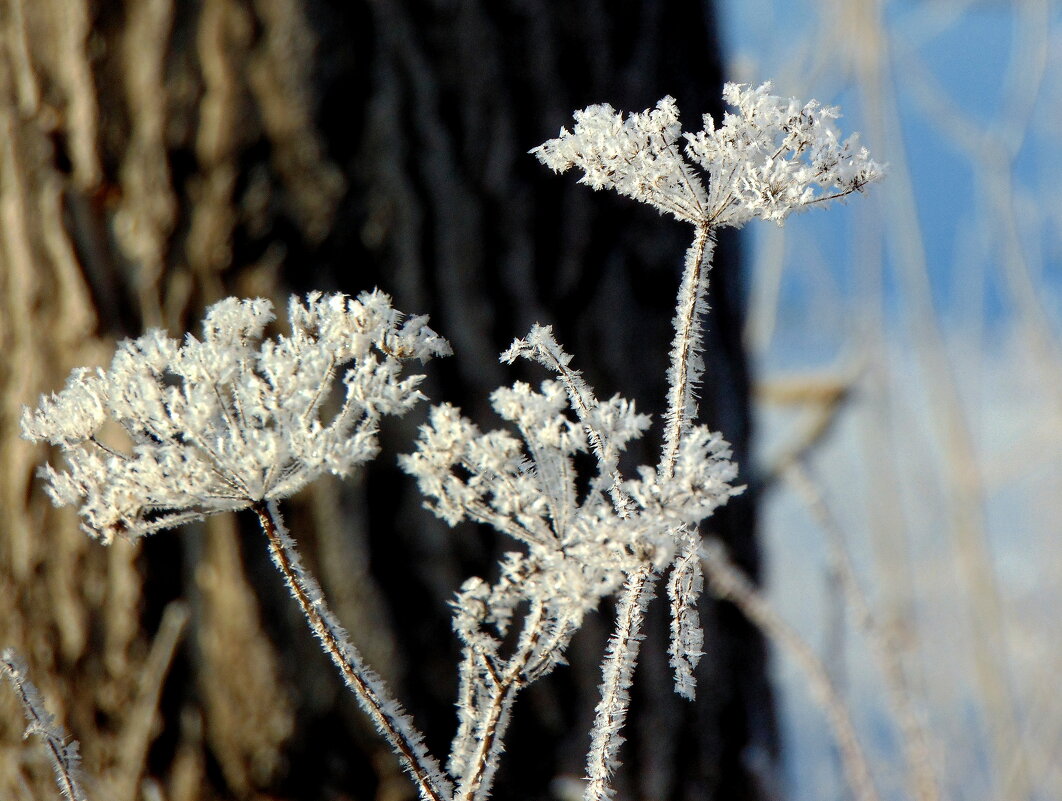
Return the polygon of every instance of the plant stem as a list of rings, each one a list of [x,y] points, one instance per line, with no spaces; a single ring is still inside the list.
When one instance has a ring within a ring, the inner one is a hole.
[[[79,762],[78,750],[76,741],[67,744],[67,735],[64,729],[46,709],[37,688],[28,680],[26,667],[12,649],[4,649],[0,654],[0,676],[6,677],[11,683],[18,697],[28,722],[24,737],[34,733],[42,739],[54,770],[56,784],[62,796],[69,801],[87,801],[87,797],[78,782]]]
[[[597,705],[590,750],[587,757],[587,775],[589,780],[584,795],[584,801],[606,801],[615,793],[609,785],[610,776],[618,763],[617,754],[623,739],[620,734],[625,723],[629,704],[629,692],[642,638],[641,629],[645,610],[653,594],[657,575],[648,563],[629,574],[620,599],[615,630],[609,642],[602,668],[601,702]]]
[[[695,390],[703,369],[701,358],[701,316],[707,309],[708,278],[715,246],[714,230],[709,223],[699,223],[696,228],[694,239],[686,253],[683,277],[678,296],[676,314],[674,319],[675,335],[670,356],[671,364],[668,373],[669,386],[663,454],[659,471],[663,477],[672,477],[682,436],[696,415],[697,408]]]
[[[490,695],[490,701],[477,727],[476,737],[479,743],[474,757],[470,762],[473,766],[469,776],[461,782],[455,798],[461,801],[483,801],[489,797],[497,762],[503,747],[502,742],[509,723],[509,714],[517,694],[527,683],[526,669],[533,654],[541,641],[542,623],[545,611],[539,602],[526,617],[518,650],[508,662],[504,674],[493,679]]]
[[[499,753],[502,749],[502,741],[509,722],[509,713],[516,696],[523,684],[519,677],[507,677],[505,680],[493,686],[489,705],[484,711],[484,715],[477,728],[478,747],[472,762],[474,767],[467,781],[462,784],[456,797],[461,801],[470,801],[488,798],[492,782],[494,769]]]
[[[300,606],[309,626],[342,675],[347,685],[356,695],[362,707],[399,757],[417,784],[424,801],[449,801],[453,790],[449,781],[436,761],[427,751],[421,734],[396,700],[392,698],[382,680],[366,665],[327,605],[317,582],[303,567],[292,540],[285,530],[275,502],[256,502],[253,508],[268,539],[271,556]]]
[[[712,591],[718,598],[730,601],[773,643],[790,655],[806,675],[813,695],[822,707],[833,730],[841,755],[852,797],[856,801],[880,801],[869,767],[869,763],[857,736],[850,710],[838,691],[828,671],[814,651],[781,617],[745,574],[729,560],[720,544],[713,544],[702,549],[702,565]]]
[[[613,793],[609,780],[614,766],[629,703],[628,694],[639,649],[644,609],[652,595],[657,576],[648,561],[628,575],[617,612],[616,628],[610,641],[603,666],[602,699],[598,706],[587,764],[589,780],[584,797],[588,801],[598,801],[609,798]],[[701,358],[701,316],[707,309],[706,299],[711,262],[715,244],[714,230],[708,221],[696,224],[694,239],[685,255],[683,276],[678,295],[674,320],[675,335],[671,348],[663,452],[658,469],[659,475],[666,479],[673,477],[682,438],[689,429],[697,411],[695,390],[703,369]],[[684,527],[680,527],[675,534],[681,537]]]

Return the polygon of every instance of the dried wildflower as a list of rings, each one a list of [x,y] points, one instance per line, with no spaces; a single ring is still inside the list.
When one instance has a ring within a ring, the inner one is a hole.
[[[422,359],[449,353],[449,345],[426,326],[426,317],[402,318],[384,294],[375,291],[352,299],[340,294],[292,298],[289,307],[291,334],[261,341],[265,328],[274,318],[270,301],[227,299],[212,306],[205,315],[202,340],[189,335],[182,343],[157,330],[120,344],[108,370],[74,370],[61,393],[42,398],[37,410],[23,410],[22,428],[25,438],[52,443],[62,449],[68,469],[43,468],[49,492],[56,505],[78,505],[86,530],[107,542],[117,534],[136,537],[222,511],[245,508],[291,495],[326,471],[342,475],[377,454],[376,423],[383,414],[402,414],[423,397],[416,389],[422,376],[402,377],[402,363],[393,353]],[[321,416],[338,369],[345,367],[341,381],[346,394],[338,411],[327,420]],[[101,430],[109,420],[118,424],[128,437],[128,447],[106,442]]]
[[[723,226],[740,227],[754,218],[783,223],[789,214],[846,197],[882,177],[883,169],[853,137],[841,142],[832,122],[840,115],[835,108],[770,95],[770,82],[756,88],[728,83],[722,96],[737,112],[725,114],[719,126],[706,114],[702,131],[683,134],[675,101],[667,96],[651,110],[624,116],[605,104],[575,112],[575,126],[531,151],[544,164],[559,173],[577,166],[584,173],[580,181],[594,189],[609,188],[694,225],[693,241],[687,251],[676,306],[661,460],[655,470],[641,469],[642,483],[622,482],[615,471],[615,453],[593,439],[593,425],[586,425],[604,475],[611,470],[613,500],[620,517],[641,510],[672,517],[669,525],[657,519],[670,544],[671,656],[676,692],[692,700],[696,683],[694,669],[702,653],[703,637],[696,610],[703,583],[700,561],[701,538],[695,526],[726,498],[713,498],[696,469],[699,461],[720,464],[730,457],[718,436],[694,424],[697,416],[697,386],[703,374],[702,333],[716,229]],[[587,766],[586,801],[604,801],[616,795],[609,778],[618,764],[618,752],[639,645],[642,615],[664,564],[644,552],[641,559],[618,566],[607,583],[610,592],[619,589],[616,626],[602,666],[602,683]],[[507,356],[526,355],[556,370],[566,382],[575,412],[595,408],[583,399],[592,396],[544,329],[537,329],[511,349]],[[623,528],[608,520],[601,529],[619,533]]]
[[[755,217],[780,223],[791,213],[846,196],[881,178],[884,172],[854,136],[840,142],[833,121],[839,117],[838,109],[771,95],[769,81],[755,88],[728,82],[722,96],[738,113],[725,113],[718,128],[710,115],[704,115],[702,131],[683,134],[674,98],[664,97],[654,109],[624,116],[605,103],[575,112],[575,126],[531,151],[543,164],[560,173],[576,166],[584,171],[581,181],[596,189],[607,187],[696,225],[740,227]]]
[[[578,166],[592,188],[609,187],[695,225],[677,297],[661,460],[626,477],[619,471],[622,453],[650,424],[619,396],[601,403],[546,327],[536,325],[501,356],[536,360],[558,375],[536,391],[522,382],[494,391],[494,410],[515,429],[483,433],[451,405],[435,406],[413,454],[402,457],[402,467],[417,479],[429,509],[452,525],[465,519],[491,525],[519,545],[503,557],[493,584],[477,577],[466,581],[453,602],[453,627],[463,645],[458,684],[458,727],[445,771],[427,749],[424,736],[356,649],[301,560],[276,503],[327,471],[341,475],[377,455],[376,427],[380,415],[403,413],[420,399],[419,376],[402,377],[401,359],[447,354],[450,347],[417,317],[403,321],[384,294],[311,296],[290,303],[291,335],[261,340],[273,309],[266,300],[225,300],[207,311],[202,339],[172,340],[157,330],[121,344],[108,370],[75,370],[62,391],[22,414],[23,435],[61,448],[68,469],[44,471],[55,503],[79,506],[86,530],[107,542],[117,534],[135,537],[224,510],[251,508],[258,516],[272,556],[316,637],[427,801],[484,801],[489,798],[513,704],[520,690],[561,663],[572,636],[604,597],[616,598],[616,625],[602,662],[602,682],[587,762],[586,801],[605,801],[616,796],[610,780],[617,764],[646,607],[666,570],[672,618],[670,656],[678,694],[693,699],[704,640],[696,610],[703,583],[699,523],[737,492],[728,443],[696,421],[702,328],[716,228],[759,218],[781,223],[788,214],[844,197],[882,176],[882,170],[852,138],[841,143],[832,124],[837,110],[769,95],[770,83],[754,89],[728,83],[723,97],[738,110],[692,134],[683,134],[673,99],[626,118],[605,104],[575,112],[576,125],[532,151],[557,172]],[[342,371],[343,398],[336,412],[326,413],[337,371]],[[576,460],[583,454],[594,455],[595,474],[576,476]],[[125,444],[113,441],[114,431],[125,431]]]
[[[595,744],[608,759],[615,757],[615,737],[626,714],[626,688],[637,660],[640,616],[653,592],[651,579],[677,559],[693,527],[740,490],[730,485],[736,474],[727,443],[703,427],[694,427],[681,443],[673,469],[666,477],[654,466],[638,469],[638,479],[623,479],[617,466],[624,449],[648,428],[650,420],[619,396],[600,403],[548,329],[536,325],[525,339],[516,340],[502,358],[508,362],[519,356],[540,361],[559,373],[562,380],[545,380],[537,392],[524,382],[497,389],[490,398],[497,413],[516,428],[520,437],[502,429],[484,433],[450,405],[435,406],[421,432],[416,453],[400,458],[403,468],[417,479],[428,508],[452,525],[467,519],[490,525],[519,543],[523,550],[506,553],[493,586],[478,578],[466,582],[454,603],[454,628],[465,645],[460,671],[459,724],[448,767],[458,783],[458,798],[487,798],[511,707],[519,690],[560,664],[572,636],[604,597],[616,596],[629,616],[628,637],[615,638],[607,655],[605,685],[614,687],[600,705]],[[692,670],[702,643],[695,617],[686,608],[673,648],[680,693],[692,696]],[[575,464],[576,455],[590,452],[596,457],[597,470],[581,490]],[[503,646],[517,609],[528,609],[510,652]],[[695,603],[700,586],[689,585],[679,603]],[[636,585],[635,600],[627,599],[628,588]]]

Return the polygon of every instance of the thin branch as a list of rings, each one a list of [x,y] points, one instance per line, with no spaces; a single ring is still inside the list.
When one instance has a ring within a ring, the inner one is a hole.
[[[525,619],[516,653],[507,661],[504,674],[498,676],[487,658],[483,662],[491,681],[485,692],[490,696],[487,704],[479,710],[480,716],[473,738],[477,744],[474,754],[462,764],[467,768],[454,799],[461,801],[485,801],[489,798],[495,773],[503,747],[503,739],[509,723],[511,709],[518,692],[533,680],[529,666],[532,657],[537,651],[540,659],[546,658],[549,651],[561,647],[557,639],[548,642],[545,655],[539,647],[542,640],[543,624],[546,614],[542,603],[537,603]]]
[[[495,772],[503,746],[502,741],[509,722],[511,709],[517,694],[523,685],[522,679],[514,676],[509,680],[494,684],[490,689],[489,703],[481,712],[481,719],[476,727],[475,738],[478,745],[472,759],[473,771],[462,783],[455,798],[465,801],[485,801],[489,798]]]
[[[645,609],[653,595],[657,576],[650,565],[644,565],[629,575],[620,598],[615,632],[610,639],[602,669],[601,701],[597,705],[590,750],[587,757],[587,774],[589,781],[584,794],[585,801],[606,801],[615,794],[610,785],[610,777],[617,764],[617,753],[624,739],[620,733],[625,723],[629,702],[629,692],[642,638],[641,630]]]
[[[43,740],[55,773],[56,784],[64,798],[74,801],[88,801],[78,782],[80,760],[77,741],[69,741],[65,730],[45,708],[41,697],[35,686],[28,680],[25,666],[12,649],[4,649],[0,654],[0,674],[10,681],[18,697],[28,722],[24,735],[38,734]]]
[[[834,428],[852,393],[855,379],[817,380],[808,378],[794,382],[778,381],[757,387],[756,393],[762,400],[777,405],[804,405],[812,407],[807,421],[799,433],[763,472],[759,490],[764,491],[773,487],[785,474],[787,470],[817,448]]]
[[[820,488],[801,461],[795,461],[786,468],[785,478],[802,498],[826,534],[835,553],[844,595],[855,613],[859,624],[868,634],[882,668],[902,736],[903,753],[909,769],[908,779],[912,797],[921,801],[940,801],[941,794],[933,769],[929,736],[915,709],[910,684],[903,661],[904,648],[896,635],[895,627],[882,625],[872,611],[869,601],[858,579],[844,535]]]
[[[731,563],[718,543],[706,544],[702,552],[702,564],[711,589],[719,598],[730,601],[772,642],[788,653],[806,674],[812,694],[821,704],[834,733],[843,761],[848,782],[856,801],[881,801],[871,778],[868,761],[857,736],[849,708],[837,690],[826,668],[812,649],[778,614],[741,570]]]
[[[156,723],[160,695],[189,615],[187,605],[174,600],[165,609],[160,626],[140,675],[137,691],[131,713],[117,740],[118,744],[116,751],[119,757],[111,783],[111,794],[118,799],[134,799],[152,739],[152,731]]]
[[[253,508],[268,539],[271,556],[299,604],[310,627],[375,725],[394,750],[418,786],[423,801],[449,801],[452,794],[452,784],[435,759],[428,753],[421,734],[396,700],[392,698],[383,681],[367,666],[328,607],[318,583],[303,567],[293,542],[285,529],[275,502],[256,502]]]

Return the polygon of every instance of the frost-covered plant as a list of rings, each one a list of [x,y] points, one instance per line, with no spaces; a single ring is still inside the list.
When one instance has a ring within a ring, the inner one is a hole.
[[[661,570],[673,561],[679,542],[672,532],[686,524],[696,525],[736,491],[729,485],[736,472],[726,442],[701,426],[684,439],[672,476],[664,482],[654,468],[642,467],[636,480],[622,480],[615,465],[626,445],[646,430],[650,421],[619,396],[600,404],[574,371],[547,328],[535,327],[526,340],[517,340],[506,355],[548,353],[564,368],[562,381],[545,381],[538,393],[522,382],[494,391],[491,400],[498,414],[517,428],[519,439],[503,429],[484,433],[449,405],[436,406],[421,433],[417,452],[402,459],[403,468],[416,477],[430,509],[451,524],[467,519],[491,525],[524,547],[506,554],[494,585],[475,577],[464,584],[455,604],[455,628],[464,645],[460,672],[459,727],[448,764],[458,784],[457,798],[487,798],[512,703],[519,689],[549,672],[560,661],[571,638],[604,597],[616,595],[632,575]],[[599,465],[583,498],[579,498],[573,457],[593,448]],[[527,608],[513,652],[504,654],[503,641],[521,604]],[[633,640],[614,651],[632,669],[636,651]],[[639,613],[650,596],[646,594],[631,614]]]
[[[425,317],[403,318],[384,293],[374,292],[358,296],[312,294],[289,302],[290,334],[261,340],[273,315],[270,301],[228,299],[211,306],[204,318],[202,339],[173,340],[158,330],[120,344],[108,370],[74,370],[62,392],[41,399],[38,410],[24,410],[21,429],[28,439],[49,442],[61,449],[69,469],[44,468],[43,474],[54,503],[78,506],[86,531],[108,543],[117,535],[134,538],[223,511],[250,508],[258,515],[273,558],[313,630],[366,711],[422,787],[425,798],[446,799],[448,783],[422,745],[422,737],[375,673],[367,667],[328,607],[316,580],[305,571],[275,502],[298,491],[325,472],[343,475],[377,455],[377,426],[381,415],[404,413],[424,397],[416,388],[424,376],[402,377],[402,361],[450,354],[449,344],[429,328]],[[338,410],[328,415],[325,404],[339,369],[345,394]],[[105,441],[108,425],[124,433],[126,447]]]
[[[48,489],[56,505],[78,505],[86,531],[108,542],[117,534],[132,538],[223,511],[240,509],[290,496],[325,472],[343,475],[377,455],[376,428],[381,414],[402,414],[423,397],[416,389],[423,376],[401,377],[401,358],[449,354],[449,345],[426,326],[426,317],[401,318],[386,295],[374,291],[353,299],[340,295],[309,294],[304,301],[293,297],[289,307],[290,335],[260,341],[274,317],[270,301],[229,298],[213,305],[204,316],[202,338],[172,339],[159,329],[120,344],[108,370],[74,370],[64,390],[42,400],[36,411],[25,410],[21,425],[25,437],[61,447],[69,469],[44,468]],[[329,420],[321,417],[337,369],[345,365],[343,406]],[[126,443],[108,443],[105,425],[118,423]]]
[[[682,134],[674,101],[667,97],[653,110],[624,117],[605,105],[576,112],[576,126],[531,152],[558,172],[579,166],[592,188],[609,187],[695,225],[677,301],[661,459],[626,478],[618,469],[622,453],[651,423],[622,397],[599,401],[547,327],[535,326],[502,355],[503,361],[531,358],[557,375],[536,390],[521,382],[495,391],[491,399],[496,412],[515,429],[483,432],[451,405],[434,406],[413,453],[400,458],[403,468],[416,478],[429,509],[452,525],[464,519],[490,525],[518,544],[502,560],[493,583],[475,577],[465,582],[454,601],[454,629],[464,645],[459,670],[458,725],[446,769],[427,752],[420,732],[357,651],[330,611],[315,580],[304,570],[276,504],[327,471],[342,475],[376,455],[376,424],[382,414],[401,414],[420,399],[417,376],[402,378],[401,360],[447,354],[450,347],[418,317],[403,320],[383,294],[311,296],[290,304],[291,334],[259,342],[273,314],[267,301],[224,300],[207,311],[203,339],[172,340],[157,331],[120,345],[109,370],[75,370],[65,389],[22,416],[25,437],[49,442],[63,450],[68,470],[44,469],[49,491],[56,504],[79,506],[86,529],[99,538],[134,537],[226,510],[250,508],[258,515],[273,558],[316,635],[427,801],[483,801],[489,797],[514,699],[523,687],[555,668],[582,620],[608,596],[617,599],[617,621],[602,662],[603,681],[587,762],[587,801],[610,799],[645,609],[665,571],[672,616],[670,655],[678,694],[693,699],[703,639],[695,608],[702,588],[700,523],[737,491],[729,447],[720,436],[697,424],[696,388],[701,375],[701,327],[716,227],[742,225],[753,217],[782,222],[788,214],[846,196],[881,177],[881,169],[853,139],[840,142],[833,127],[836,110],[771,96],[769,83],[753,89],[728,83],[723,96],[738,109],[718,126],[707,115],[702,132]],[[344,368],[345,397],[337,413],[321,418],[335,372]],[[593,454],[595,475],[576,477],[575,456]],[[123,445],[107,427],[125,432]]]
[[[883,176],[883,169],[853,137],[841,142],[832,122],[840,115],[836,109],[770,95],[770,82],[755,88],[728,82],[722,96],[738,113],[726,113],[718,128],[710,115],[705,115],[701,132],[683,134],[675,101],[667,96],[653,109],[625,117],[607,105],[595,105],[575,113],[575,126],[531,151],[545,165],[560,173],[577,166],[584,173],[580,180],[594,189],[610,188],[694,225],[693,241],[687,251],[677,300],[668,379],[668,396],[662,454],[656,473],[662,486],[679,478],[688,443],[702,436],[693,423],[697,415],[696,388],[703,372],[701,318],[707,310],[706,296],[717,227],[741,227],[754,217],[782,224],[788,215],[850,195]],[[608,780],[616,765],[643,613],[659,569],[647,560],[627,573],[617,613],[617,623],[604,660],[602,690],[588,760],[587,801],[602,801],[615,795]],[[703,641],[695,606],[702,587],[700,538],[692,521],[684,521],[669,530],[675,544],[674,568],[668,584],[672,615],[671,661],[676,673],[676,691],[692,699],[695,685],[693,673]],[[534,356],[563,373],[565,365],[541,346]]]
[[[13,650],[5,649],[0,652],[0,676],[8,680],[17,696],[27,721],[23,737],[27,738],[34,735],[40,738],[44,745],[53,768],[56,783],[62,796],[70,801],[86,801],[86,796],[80,785],[80,760],[78,743],[70,739],[62,726],[46,708],[38,690],[33,683],[29,681],[25,665]]]
[[[718,128],[711,115],[704,115],[702,131],[683,134],[675,99],[665,96],[653,109],[623,117],[607,104],[594,105],[575,113],[575,126],[531,151],[546,165],[559,173],[576,166],[585,172],[581,181],[596,189],[608,187],[693,224],[740,227],[755,217],[780,223],[791,213],[846,196],[881,178],[883,168],[872,160],[855,135],[841,142],[833,122],[841,116],[837,108],[770,95],[770,81],[755,88],[727,82],[722,96],[738,113],[726,112]]]
[[[624,116],[605,103],[575,112],[575,126],[531,151],[543,164],[560,173],[577,166],[584,174],[580,180],[594,189],[610,188],[694,225],[695,236],[687,253],[674,324],[676,331],[672,349],[663,471],[673,462],[680,437],[695,415],[694,387],[703,372],[699,316],[707,311],[706,296],[716,228],[740,227],[755,217],[781,224],[789,214],[840,199],[883,177],[883,169],[853,137],[841,142],[833,124],[840,113],[813,100],[805,104],[771,95],[768,81],[756,88],[727,82],[722,96],[738,113],[726,113],[718,128],[710,115],[704,115],[702,131],[683,135],[674,99],[665,96],[654,109]]]

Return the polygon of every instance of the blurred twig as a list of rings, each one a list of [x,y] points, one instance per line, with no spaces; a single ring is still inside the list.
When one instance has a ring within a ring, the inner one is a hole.
[[[118,738],[117,756],[119,760],[109,781],[110,792],[115,801],[135,801],[141,775],[144,769],[149,746],[152,741],[161,690],[189,616],[187,607],[182,602],[171,602],[164,611],[161,623],[141,672],[133,707]]]
[[[792,658],[805,674],[813,696],[821,705],[834,732],[853,796],[858,801],[878,801],[879,797],[870,773],[869,764],[853,724],[849,707],[837,690],[826,668],[810,646],[790,627],[740,569],[732,563],[720,543],[707,540],[702,552],[702,564],[711,591],[719,598],[730,601],[755,625],[760,628],[768,639]]]
[[[764,471],[760,479],[760,490],[768,490],[782,479],[789,468],[804,458],[824,441],[833,428],[852,390],[854,380],[829,377],[813,377],[802,376],[762,381],[755,386],[756,399],[765,405],[805,407],[808,412],[801,430]]]
[[[932,751],[927,730],[917,713],[903,658],[906,649],[895,626],[883,625],[877,618],[857,576],[845,536],[819,485],[801,459],[791,463],[785,473],[786,481],[806,503],[813,516],[827,536],[844,593],[844,599],[855,613],[857,624],[866,631],[875,650],[878,663],[882,666],[902,737],[902,746],[908,766],[908,778],[911,796],[919,801],[939,801],[941,796],[932,766]]]

